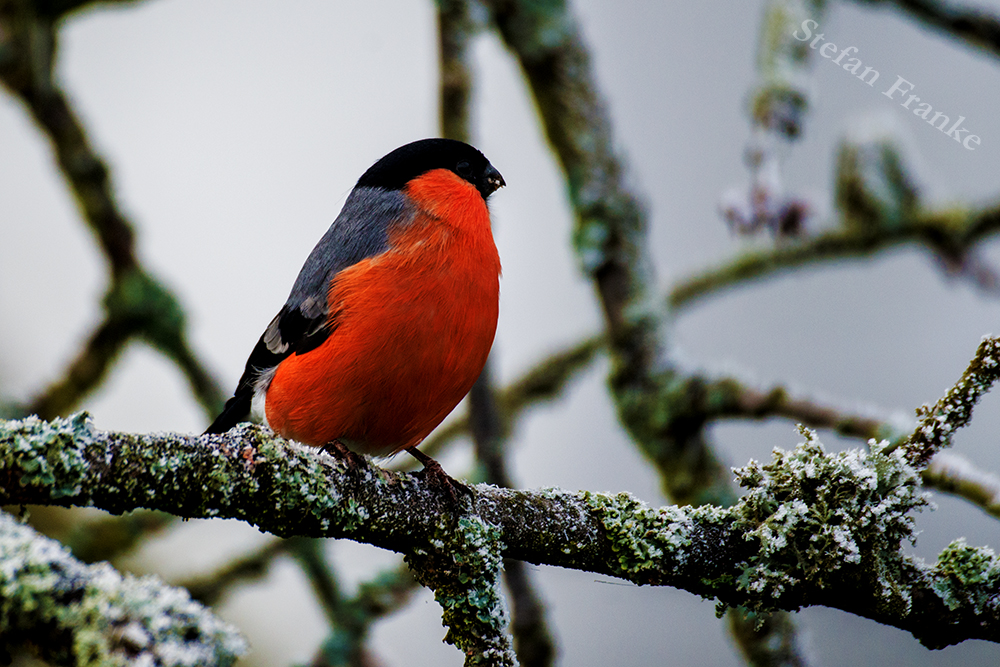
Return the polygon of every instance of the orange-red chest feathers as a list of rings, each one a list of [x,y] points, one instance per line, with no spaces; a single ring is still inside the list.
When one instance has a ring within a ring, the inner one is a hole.
[[[486,362],[495,335],[498,313],[500,262],[492,235],[487,207],[476,188],[450,171],[436,168],[409,182],[405,191],[417,208],[413,219],[389,229],[389,249],[340,271],[331,282],[328,296],[332,331],[326,341],[316,349],[287,357],[277,367],[265,397],[265,415],[270,426],[282,435],[319,447],[335,439],[360,452],[383,456],[416,445],[439,424],[471,388]]]

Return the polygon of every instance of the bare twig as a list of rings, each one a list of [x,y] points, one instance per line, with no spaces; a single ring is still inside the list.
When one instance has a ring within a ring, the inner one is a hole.
[[[716,268],[680,281],[672,288],[667,301],[668,306],[676,311],[689,307],[700,300],[728,289],[749,285],[752,281],[775,276],[792,269],[825,261],[868,257],[885,250],[905,244],[923,245],[933,252],[958,261],[981,241],[1000,233],[1000,203],[976,210],[952,209],[924,213],[894,228],[861,229],[840,227],[791,245],[741,255]]]
[[[855,0],[858,4],[875,5],[889,5],[912,16],[927,25],[996,57],[1000,56],[1000,19],[983,8],[956,5],[954,2],[938,0]]]

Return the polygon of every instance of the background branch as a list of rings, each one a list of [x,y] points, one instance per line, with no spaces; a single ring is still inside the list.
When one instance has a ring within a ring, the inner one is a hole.
[[[833,260],[868,257],[897,246],[911,244],[924,246],[933,252],[960,262],[966,253],[975,248],[977,244],[1000,231],[1000,205],[994,204],[977,210],[949,209],[927,212],[896,227],[879,227],[875,229],[840,228],[819,234],[797,243],[743,254],[716,268],[679,281],[671,290],[667,300],[668,306],[676,311],[686,308],[706,297],[734,287],[749,285],[752,281],[775,276],[793,269]]]
[[[4,512],[0,512],[0,636],[6,650],[28,644],[42,658],[60,665],[94,664],[126,666],[144,663],[177,666],[196,664],[230,666],[247,646],[237,631],[191,600],[186,591],[164,585],[154,577],[137,578],[119,574],[106,563],[87,565],[73,558],[62,545],[40,535]]]
[[[954,2],[937,0],[855,0],[858,4],[877,5],[888,5],[909,15],[932,28],[989,54],[995,57],[1000,56],[1000,19],[981,7],[963,6]]]
[[[187,379],[193,394],[210,419],[220,411],[225,399],[216,381],[189,345],[184,311],[177,298],[142,266],[135,253],[135,229],[117,205],[109,167],[93,147],[71,103],[53,75],[58,42],[57,19],[65,12],[84,6],[82,2],[39,3],[28,0],[8,0],[0,4],[0,80],[12,95],[22,101],[37,125],[51,143],[57,163],[79,207],[82,217],[95,237],[108,265],[110,283],[103,302],[104,316],[61,378],[23,408],[23,414],[35,414],[48,418],[67,413],[102,382],[126,345],[134,339],[144,340],[175,363]]]

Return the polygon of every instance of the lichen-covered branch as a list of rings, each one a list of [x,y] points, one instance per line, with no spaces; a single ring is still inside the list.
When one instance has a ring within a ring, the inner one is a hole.
[[[889,5],[907,13],[921,22],[933,28],[986,52],[995,57],[1000,56],[1000,19],[983,8],[958,5],[951,0],[855,0],[858,4],[871,5]]]
[[[925,469],[934,454],[950,445],[955,432],[969,423],[975,405],[1000,377],[1000,337],[984,337],[971,363],[957,383],[933,406],[923,405],[917,412],[919,419],[918,427],[901,446],[910,464],[919,469]]]
[[[55,665],[125,665],[148,664],[181,666],[194,665],[230,666],[247,648],[241,635],[202,606],[192,601],[185,590],[169,587],[153,577],[138,578],[120,574],[106,563],[87,565],[73,558],[63,545],[40,535],[8,514],[0,512],[0,640],[5,650],[26,647]]]
[[[448,630],[443,640],[454,645],[466,655],[465,666],[516,667],[518,663],[508,629],[509,625],[508,613],[500,588],[504,532],[501,527],[473,514],[456,518],[443,514],[435,527],[436,536],[425,546],[411,549],[405,558],[418,582],[432,590],[442,609],[442,620]]]
[[[187,341],[184,312],[174,295],[142,267],[135,252],[135,231],[117,203],[108,165],[93,147],[78,116],[53,74],[58,42],[58,21],[64,13],[89,3],[76,1],[38,2],[30,0],[5,0],[0,3],[0,81],[10,94],[20,100],[51,144],[58,165],[109,266],[110,282],[104,301],[104,317],[61,378],[23,409],[24,413],[52,417],[70,411],[103,380],[125,346],[135,339],[144,340],[175,362],[189,382],[192,392],[207,413],[214,416],[220,409],[225,397]]]
[[[564,172],[575,221],[573,236],[575,254],[582,269],[593,283],[603,311],[611,369],[609,383],[619,418],[637,445],[657,468],[667,496],[680,503],[728,505],[735,500],[730,474],[707,444],[703,423],[671,418],[660,397],[675,380],[675,371],[665,361],[669,357],[663,320],[651,297],[654,284],[647,246],[647,215],[641,198],[625,176],[626,169],[614,145],[610,118],[591,71],[589,53],[572,13],[563,0],[541,3],[518,0],[486,0],[485,4],[504,42],[519,61],[539,111],[548,140]],[[760,647],[784,645],[794,640],[768,637]],[[792,623],[777,623],[773,628],[791,631]],[[754,633],[736,633],[737,640],[751,637]]]
[[[923,213],[895,227],[882,226],[864,229],[840,227],[795,243],[766,250],[745,253],[715,268],[677,282],[668,295],[667,305],[676,311],[686,308],[709,296],[765,278],[777,276],[792,269],[826,261],[870,257],[876,253],[905,244],[922,245],[932,251],[957,263],[982,240],[995,236],[1000,230],[1000,203],[979,209],[947,209]]]
[[[668,585],[751,609],[794,609],[815,603],[842,609],[909,631],[928,646],[939,647],[972,638],[1000,641],[1000,565],[992,551],[955,543],[930,567],[901,553],[900,543],[910,538],[911,513],[924,505],[917,471],[907,463],[903,448],[880,447],[827,455],[813,435],[790,454],[777,451],[772,464],[753,464],[737,472],[748,496],[730,508],[648,507],[630,496],[558,491],[518,491],[480,485],[458,500],[414,474],[390,473],[366,462],[350,465],[325,453],[289,443],[256,426],[244,425],[223,436],[137,435],[97,431],[83,415],[66,420],[0,422],[0,502],[99,506],[115,513],[146,506],[188,517],[226,517],[244,520],[274,534],[339,537],[361,541],[430,561],[422,576],[465,564],[466,582],[477,579],[483,586],[438,591],[446,605],[476,606],[487,626],[496,622],[495,576],[476,568],[495,568],[501,556],[611,575],[640,584]]]

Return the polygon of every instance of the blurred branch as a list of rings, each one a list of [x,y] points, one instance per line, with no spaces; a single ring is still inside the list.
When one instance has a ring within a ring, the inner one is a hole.
[[[53,20],[65,18],[68,14],[101,6],[124,5],[131,5],[138,4],[146,0],[35,0],[31,3],[38,14]]]
[[[502,634],[503,618],[496,615],[498,570],[502,556],[604,574],[641,584],[669,585],[757,611],[819,604],[846,610],[911,632],[927,646],[940,647],[975,637],[1000,643],[1000,563],[991,551],[953,542],[930,567],[902,553],[901,543],[912,538],[912,512],[925,505],[918,474],[906,461],[903,448],[826,454],[813,434],[793,452],[777,451],[770,465],[752,464],[736,472],[748,495],[730,508],[648,507],[628,495],[509,490],[479,485],[458,501],[417,474],[390,473],[361,460],[352,466],[325,453],[281,440],[255,426],[243,425],[224,435],[195,437],[175,434],[132,435],[95,430],[84,417],[65,420],[0,422],[0,498],[3,502],[96,506],[118,512],[144,506],[190,517],[228,517],[248,521],[273,534],[348,538],[405,553],[419,580],[433,587],[446,612],[451,635],[461,646],[480,646],[482,659]]]
[[[51,663],[61,665],[125,665],[146,664],[169,665],[231,665],[247,646],[236,630],[219,620],[203,607],[191,601],[186,592],[165,585],[153,577],[137,578],[119,574],[107,564],[86,565],[73,558],[64,547],[20,524],[8,514],[0,513],[0,602],[0,640],[5,650],[26,646]]]
[[[361,585],[356,596],[349,600],[343,601],[337,614],[342,619],[333,630],[311,662],[309,667],[373,667],[379,663],[365,646],[370,628],[374,623],[402,607],[411,600],[412,594],[418,585],[409,569],[405,565],[385,571],[372,580]]]
[[[208,574],[198,576],[182,581],[179,585],[189,591],[192,598],[208,606],[216,606],[232,588],[239,584],[247,583],[264,577],[275,560],[280,556],[288,553],[290,540],[303,538],[292,538],[285,540],[274,538],[252,552],[231,560],[218,569]]]
[[[675,380],[676,371],[665,362],[668,356],[663,321],[650,296],[654,283],[647,248],[647,215],[640,197],[626,178],[624,164],[615,151],[610,118],[591,71],[589,54],[572,13],[563,1],[541,4],[517,0],[486,0],[502,39],[518,60],[530,86],[549,141],[563,169],[575,219],[574,250],[582,269],[591,279],[602,306],[612,369],[609,384],[620,420],[643,453],[657,466],[665,493],[677,503],[731,505],[736,499],[729,472],[707,444],[702,422],[692,422],[664,407],[662,396]],[[752,637],[759,646],[745,649],[748,654],[769,655],[775,664],[788,660],[793,664],[801,664],[796,652],[770,651],[768,647],[794,646],[794,626],[790,621],[771,624],[773,630],[790,633],[783,637],[761,636],[750,632],[733,634],[738,641]]]
[[[776,417],[784,418],[814,428],[830,429],[843,436],[867,440],[873,438],[880,440],[897,436],[896,430],[879,417],[853,413],[840,407],[828,404],[810,397],[795,395],[784,386],[778,385],[768,389],[761,389],[748,385],[733,377],[714,379],[696,374],[686,377],[676,392],[680,397],[673,403],[677,408],[694,415],[703,415],[708,422],[723,419],[766,419]]]
[[[995,56],[1000,56],[1000,19],[983,8],[959,6],[954,3],[940,0],[855,0],[858,4],[871,5],[889,5],[908,14],[930,27]]]
[[[209,416],[218,413],[223,403],[223,393],[187,342],[184,312],[175,296],[142,267],[135,254],[135,230],[117,205],[109,168],[90,143],[78,116],[53,75],[58,38],[56,20],[65,12],[93,3],[58,1],[4,0],[0,5],[0,79],[10,94],[22,101],[40,129],[50,140],[58,165],[109,266],[110,282],[103,304],[104,316],[62,377],[24,408],[25,412],[49,418],[70,411],[101,382],[126,345],[137,338],[145,341],[176,363],[186,377],[195,396]]]
[[[470,126],[470,100],[474,76],[469,59],[469,42],[481,28],[473,18],[471,0],[442,0],[437,3],[441,70],[440,98],[442,137],[468,142],[472,140]],[[487,483],[506,488],[514,487],[506,462],[505,452],[509,441],[511,413],[503,411],[494,385],[492,368],[496,354],[495,347],[469,394],[469,421],[478,464]],[[503,578],[510,593],[512,641],[517,658],[524,667],[546,667],[552,664],[556,653],[554,643],[546,621],[544,606],[523,562],[506,558],[503,568]]]
[[[277,558],[286,555],[295,555],[312,581],[330,624],[330,633],[310,663],[310,667],[366,667],[378,664],[366,644],[371,625],[408,603],[417,585],[407,567],[402,565],[382,572],[369,581],[362,583],[354,597],[346,598],[341,594],[325,555],[320,554],[324,541],[306,537],[292,537],[285,539],[275,538],[253,552],[232,561],[216,571],[181,583],[191,596],[204,604],[214,606],[234,587],[265,576]]]
[[[964,458],[952,452],[938,452],[921,474],[923,483],[927,486],[959,496],[975,504],[994,517],[1000,518],[1000,475],[984,472]]]
[[[822,0],[769,0],[765,5],[760,29],[756,62],[757,78],[750,95],[751,136],[744,151],[744,161],[750,174],[749,183],[727,190],[719,207],[731,230],[739,234],[750,235],[767,230],[777,239],[802,235],[811,206],[805,198],[786,192],[782,164],[791,144],[801,136],[811,101],[811,67],[812,51],[793,35],[806,20],[822,22],[826,2]]]
[[[755,280],[771,277],[799,266],[833,260],[870,256],[887,249],[907,244],[919,244],[945,257],[958,261],[979,242],[1000,232],[1000,203],[976,210],[947,209],[922,213],[897,227],[853,228],[841,227],[786,246],[743,254],[716,268],[678,282],[668,295],[668,305],[675,310],[686,308],[704,298],[734,287],[741,287]]]

